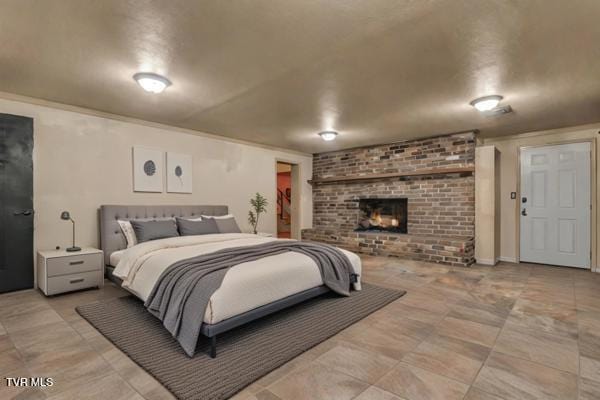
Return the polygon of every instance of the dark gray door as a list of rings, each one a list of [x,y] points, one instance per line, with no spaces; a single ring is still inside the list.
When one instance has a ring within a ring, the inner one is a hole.
[[[4,114],[0,114],[0,293],[33,287],[33,164],[32,160],[33,140],[33,119],[25,117]]]

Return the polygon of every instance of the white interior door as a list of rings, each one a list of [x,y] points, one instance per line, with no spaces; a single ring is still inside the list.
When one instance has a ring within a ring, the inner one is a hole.
[[[520,257],[520,261],[586,268],[590,268],[591,261],[590,242],[591,209],[590,192],[591,181],[590,154],[590,142],[521,149]]]

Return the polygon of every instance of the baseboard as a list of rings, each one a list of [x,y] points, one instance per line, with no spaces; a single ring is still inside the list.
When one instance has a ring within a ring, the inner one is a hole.
[[[515,257],[509,257],[501,256],[497,258],[500,261],[513,263],[517,263],[517,261]]]
[[[491,266],[495,265],[497,261],[493,259],[476,259],[476,263],[478,264],[485,265],[491,265]]]

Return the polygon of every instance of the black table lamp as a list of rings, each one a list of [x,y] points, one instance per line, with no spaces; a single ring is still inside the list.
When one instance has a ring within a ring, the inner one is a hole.
[[[74,252],[81,251],[80,247],[75,246],[75,222],[71,217],[69,212],[64,210],[61,214],[61,219],[64,220],[69,220],[72,222],[73,226],[73,243],[72,247],[67,248],[66,251],[69,252]]]

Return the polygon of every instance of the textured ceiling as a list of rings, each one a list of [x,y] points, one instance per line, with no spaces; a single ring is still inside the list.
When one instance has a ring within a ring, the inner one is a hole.
[[[0,5],[0,91],[8,92],[300,151],[315,152],[477,129],[486,137],[600,121],[600,0],[412,0],[320,0],[140,1],[110,0],[1,0]],[[475,97],[500,93],[515,112],[501,117],[483,117],[468,104]],[[167,76],[174,84],[159,96],[144,92],[131,78],[138,71],[156,72]],[[325,143],[316,134],[330,128],[341,133],[336,141]]]

